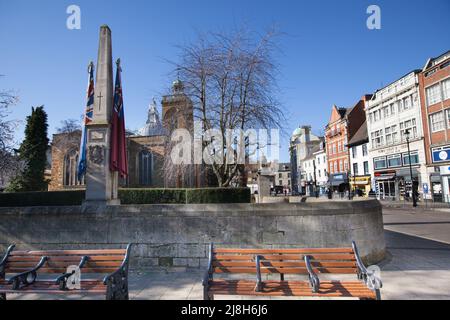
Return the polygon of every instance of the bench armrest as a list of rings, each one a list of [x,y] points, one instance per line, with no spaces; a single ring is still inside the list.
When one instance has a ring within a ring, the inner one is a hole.
[[[320,285],[320,280],[316,273],[314,271],[311,264],[311,256],[305,255],[304,258],[305,265],[308,272],[308,276],[311,287],[313,293],[317,293],[319,291]]]
[[[119,277],[123,278],[123,277],[127,278],[128,274],[128,268],[129,260],[131,249],[132,244],[128,244],[127,248],[126,249],[126,254],[121,266],[119,266],[117,270],[110,274],[104,277],[103,282],[106,286],[107,285],[109,281],[116,279]]]
[[[363,280],[369,289],[374,290],[376,290],[382,287],[382,282],[380,278],[376,276],[374,272],[372,272],[368,271],[361,259],[355,242],[353,240],[352,242],[352,247],[355,257],[357,265],[358,271],[358,279]]]
[[[207,286],[209,281],[212,280],[213,276],[212,264],[213,256],[213,244],[212,242],[209,246],[209,251],[208,264],[207,269],[204,275],[202,282],[203,287]]]
[[[16,245],[10,245],[7,249],[5,254],[3,257],[0,261],[0,278],[4,278],[5,269],[7,261],[9,257],[15,246]]]
[[[19,290],[21,285],[28,285],[33,284],[37,277],[37,271],[48,261],[48,257],[46,256],[42,256],[38,264],[32,269],[21,273],[9,279],[8,284],[12,284],[13,286],[12,285],[13,290]]]
[[[257,254],[255,258],[256,266],[256,281],[255,292],[260,292],[262,289],[262,283],[261,272],[261,268],[260,270],[262,256],[258,255]]]
[[[62,275],[55,280],[55,283],[59,286],[61,290],[65,290],[67,287],[67,282],[68,278],[74,274],[74,272],[70,272],[72,273],[66,273]],[[80,262],[78,266],[80,270],[83,268],[89,259],[89,257],[87,256],[83,256],[80,261]]]

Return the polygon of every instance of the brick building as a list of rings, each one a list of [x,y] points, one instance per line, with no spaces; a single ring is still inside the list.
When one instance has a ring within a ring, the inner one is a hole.
[[[347,146],[348,142],[366,120],[364,108],[366,100],[370,99],[370,96],[366,95],[351,108],[338,108],[335,104],[332,108],[331,116],[329,121],[325,128],[325,133],[327,156],[329,179],[330,188],[334,191],[342,192],[349,189],[348,178],[349,166],[350,162],[349,151]]]
[[[437,57],[428,59],[422,71],[419,75],[419,85],[424,136],[425,152],[427,172],[431,184],[428,189],[429,194],[434,200],[450,202],[450,51],[447,52]]]

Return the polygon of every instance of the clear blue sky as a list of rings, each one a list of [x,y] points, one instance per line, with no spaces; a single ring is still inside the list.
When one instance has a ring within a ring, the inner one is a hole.
[[[285,129],[291,133],[298,125],[311,124],[314,132],[320,132],[328,120],[332,104],[351,107],[363,94],[372,92],[381,86],[395,80],[413,69],[422,68],[428,58],[450,49],[450,0],[409,1],[348,0],[336,1],[312,1],[202,0],[114,1],[48,0],[36,1],[0,0],[0,75],[0,89],[12,89],[18,92],[21,100],[9,117],[24,121],[32,106],[44,104],[49,115],[50,135],[59,126],[61,120],[80,117],[84,109],[87,80],[86,67],[90,60],[96,60],[99,26],[106,23],[111,27],[113,35],[113,56],[122,58],[124,97],[127,127],[134,129],[141,127],[145,123],[147,106],[153,96],[159,97],[166,92],[172,80],[168,76],[171,67],[164,59],[176,59],[178,50],[174,46],[192,40],[197,31],[227,30],[243,24],[259,33],[274,24],[285,34],[280,43],[283,54],[279,56],[281,71],[279,97],[283,103],[288,121]],[[382,30],[368,30],[366,26],[366,9],[371,3],[381,6]],[[71,3],[81,7],[81,30],[67,30],[66,25],[66,9]],[[288,138],[282,139],[281,160],[288,161]],[[17,133],[18,142],[23,136],[23,122]]]

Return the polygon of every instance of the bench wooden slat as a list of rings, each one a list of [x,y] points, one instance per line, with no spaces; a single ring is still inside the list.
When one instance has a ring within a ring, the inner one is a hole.
[[[98,267],[96,268],[93,267],[89,268],[83,268],[81,272],[84,273],[111,273],[117,270],[117,268],[103,267]],[[42,267],[42,268],[38,270],[38,274],[53,273],[51,274],[60,273],[65,273],[67,270],[67,268],[52,268]],[[13,268],[7,267],[5,271],[7,272],[5,273],[19,273],[24,272],[30,270],[30,268]]]
[[[125,255],[89,255],[89,261],[123,261]],[[14,256],[8,257],[8,263],[13,262],[23,262],[27,261],[38,262],[42,256],[36,255],[34,256]],[[51,256],[51,261],[64,261],[79,262],[84,255],[72,255],[68,256]]]
[[[77,265],[81,260],[71,261],[55,261],[51,258],[44,264],[43,268],[48,267],[54,267],[56,268],[61,267],[66,268],[71,265]],[[90,266],[95,267],[100,267],[104,266],[109,267],[119,267],[123,261],[90,261],[90,260],[86,262],[85,267],[89,268]],[[34,267],[37,262],[27,261],[25,262],[14,262],[9,264],[9,267],[20,267],[18,268],[27,267]]]
[[[293,254],[316,253],[353,253],[353,248],[303,248],[281,249],[258,249],[246,248],[242,249],[230,248],[214,248],[214,253],[230,253],[253,254],[275,254],[286,253]]]
[[[261,273],[296,274],[308,274],[307,268],[287,268],[271,267],[266,268],[260,268]],[[256,268],[232,267],[228,268],[226,267],[215,267],[213,271],[216,273],[235,273],[252,274],[256,274]],[[313,268],[315,272],[320,273],[328,273],[349,274],[356,274],[356,268]]]
[[[300,267],[305,268],[306,266],[305,262],[301,261],[261,261],[260,268],[269,267]],[[255,267],[255,262],[249,261],[238,261],[240,262],[232,261],[213,261],[213,267]],[[325,262],[313,262],[311,263],[313,267],[356,267],[356,262],[350,262],[334,261],[330,262],[329,261]]]
[[[10,256],[18,256],[23,255],[27,256],[34,255],[46,256],[77,255],[114,255],[121,254],[126,255],[126,249],[115,249],[97,250],[93,249],[91,250],[58,250],[36,251],[12,251]]]
[[[308,254],[311,256],[311,260],[339,260],[356,261],[355,257],[351,254]],[[255,259],[255,255],[251,255],[245,254],[247,255],[217,255],[213,257],[213,261],[224,260],[248,260],[250,261]],[[298,260],[302,259],[302,255],[261,255],[263,260]]]

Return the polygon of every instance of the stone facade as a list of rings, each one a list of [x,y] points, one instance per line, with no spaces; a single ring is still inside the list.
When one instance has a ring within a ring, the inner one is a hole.
[[[162,205],[139,205],[96,207],[86,207],[84,212],[80,206],[63,207],[0,208],[0,253],[4,251],[9,244],[15,243],[18,250],[31,249],[117,248],[133,242],[131,268],[172,268],[203,267],[207,264],[207,248],[210,243],[223,247],[291,248],[308,247],[349,247],[352,240],[357,243],[362,258],[369,263],[374,263],[383,259],[385,254],[385,243],[383,229],[382,207],[377,200],[334,201],[310,202],[308,198],[305,203],[247,204]]]

